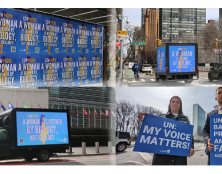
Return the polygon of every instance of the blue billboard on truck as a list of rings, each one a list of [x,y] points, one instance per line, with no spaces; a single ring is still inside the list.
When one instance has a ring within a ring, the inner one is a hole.
[[[165,60],[166,62],[165,58],[166,60],[165,51],[165,47],[160,47],[162,48],[158,48],[157,51],[157,72],[161,72],[165,73],[166,71],[166,69],[165,62],[166,64]]]
[[[23,87],[58,86],[65,86],[69,87],[100,83],[103,83],[103,65],[102,61],[103,39],[103,27],[101,26],[52,16],[39,14],[11,9],[4,8],[0,8],[0,81],[0,86]]]
[[[187,46],[182,45],[180,46],[169,46],[169,72],[172,73],[189,72],[194,72],[196,71],[195,66],[195,46],[191,45],[193,46],[185,45]]]
[[[16,111],[16,117],[17,139],[17,146],[28,146],[33,145],[31,146],[42,145],[54,145],[69,144],[68,123],[68,119],[67,112],[54,112],[28,111],[30,112],[24,111]]]

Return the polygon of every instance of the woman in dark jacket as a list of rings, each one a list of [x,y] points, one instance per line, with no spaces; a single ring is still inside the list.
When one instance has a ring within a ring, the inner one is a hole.
[[[189,120],[187,116],[183,115],[182,106],[182,102],[179,96],[173,96],[170,100],[170,102],[168,108],[168,112],[164,115],[159,115],[162,117],[185,123],[190,124]],[[152,165],[187,165],[187,157],[181,156],[168,155],[158,154],[154,154],[153,158]],[[192,139],[192,143],[191,150],[189,156],[190,158],[194,153],[194,142]],[[147,113],[140,113],[138,116],[139,119],[142,123],[144,116]]]

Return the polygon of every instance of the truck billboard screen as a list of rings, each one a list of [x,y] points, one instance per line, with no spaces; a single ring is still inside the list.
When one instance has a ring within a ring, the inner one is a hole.
[[[17,111],[16,114],[17,136],[17,146],[39,145],[65,144],[69,144],[68,127],[67,113],[65,112],[27,112]]]
[[[161,72],[165,73],[166,72],[165,65],[165,47],[164,47],[157,49],[157,72]]]
[[[195,46],[169,46],[169,72],[172,73],[189,72],[195,72]]]

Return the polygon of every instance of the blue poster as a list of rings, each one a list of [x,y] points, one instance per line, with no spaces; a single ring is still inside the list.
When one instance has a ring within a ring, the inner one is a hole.
[[[25,87],[67,86],[68,87],[80,86],[99,83],[103,83],[103,78],[102,74],[103,70],[103,56],[102,52],[103,48],[103,36],[104,34],[102,26],[51,16],[38,14],[5,8],[0,8],[0,81],[0,86]]]
[[[67,113],[57,112],[27,112],[17,111],[16,114],[17,137],[17,146],[39,145],[60,144],[69,144],[68,127]]]
[[[170,61],[169,68],[169,72],[172,73],[189,72],[195,72],[195,46],[169,46],[169,63]]]
[[[190,152],[191,148],[193,131],[193,125],[191,125],[183,123],[173,120],[156,116],[146,114],[143,121],[135,146],[133,151],[144,152],[152,153],[169,155],[184,156],[188,156]]]
[[[211,144],[214,144],[213,148],[210,152],[210,165],[222,165],[222,137],[222,114],[216,114],[214,115],[210,115],[210,140]]]
[[[160,72],[165,73],[166,72],[165,57],[165,47],[164,47],[157,49],[157,72]]]

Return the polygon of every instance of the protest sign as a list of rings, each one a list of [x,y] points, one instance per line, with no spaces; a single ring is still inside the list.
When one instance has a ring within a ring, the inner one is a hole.
[[[173,155],[180,156],[188,156],[190,152],[192,143],[193,127],[193,125],[188,125],[190,124],[183,123],[169,119],[151,115],[146,114],[143,121],[137,140],[133,151],[144,152],[154,153],[159,154]]]
[[[210,140],[211,144],[214,144],[213,148],[210,152],[210,165],[222,165],[222,114],[213,114],[215,115],[210,115]]]

